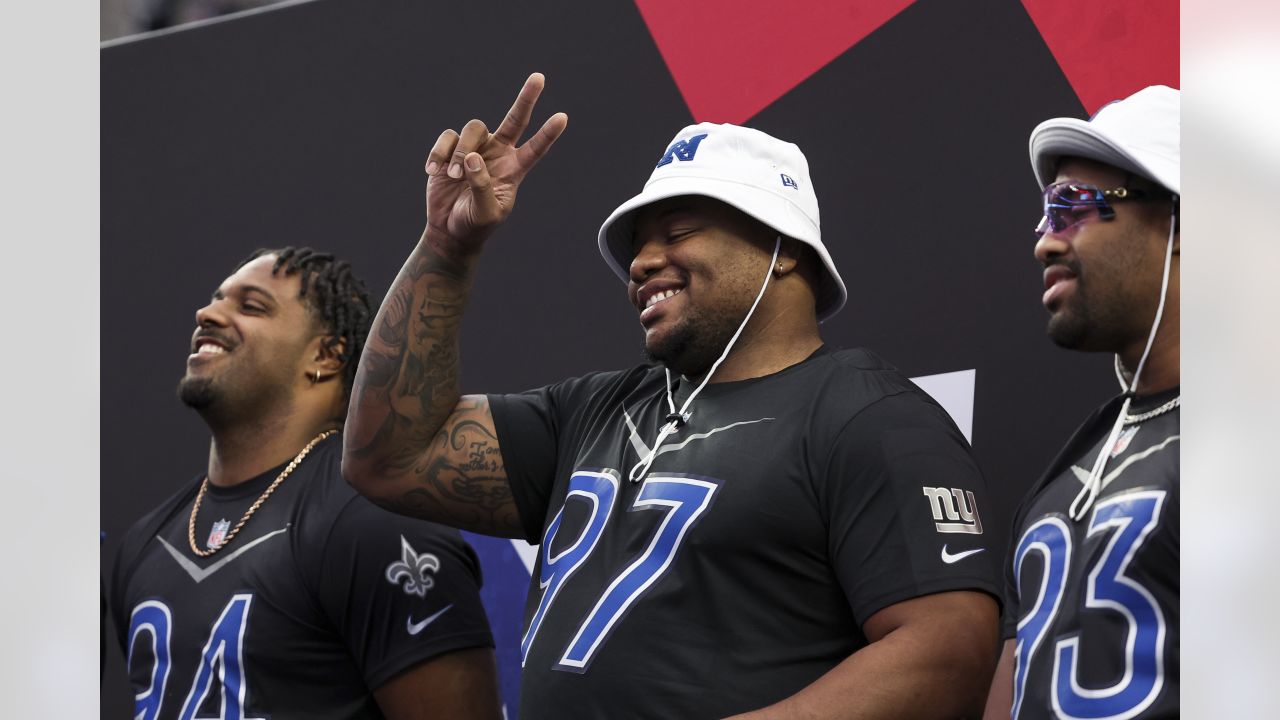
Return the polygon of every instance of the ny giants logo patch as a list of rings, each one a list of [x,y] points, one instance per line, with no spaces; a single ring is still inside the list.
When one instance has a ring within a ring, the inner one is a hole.
[[[983,529],[973,492],[957,488],[933,487],[923,487],[923,494],[928,500],[937,532],[942,533],[983,534]]]

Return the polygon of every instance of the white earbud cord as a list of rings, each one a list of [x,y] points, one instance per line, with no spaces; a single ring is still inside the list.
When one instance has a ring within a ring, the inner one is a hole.
[[[1152,347],[1162,318],[1167,296],[1167,290],[1170,273],[1173,242],[1177,223],[1176,214],[1171,214],[1170,229],[1166,249],[1160,300],[1144,351],[1130,382],[1126,387],[1121,369],[1119,355],[1115,356],[1115,372],[1125,396],[1121,408],[1110,433],[1093,465],[1090,474],[1069,509],[1069,517],[1081,522],[1101,491],[1103,474],[1108,460],[1117,443],[1148,356]]]
[[[669,368],[665,369],[666,375],[666,397],[671,413],[679,416],[679,420],[673,419],[666,423],[660,430],[656,440],[644,458],[634,465],[629,474],[629,479],[633,484],[641,481],[654,461],[663,441],[683,424],[687,423],[692,413],[688,411],[696,397],[708,383],[721,363],[725,360],[749,321],[768,287],[775,263],[780,252],[781,236],[775,241],[775,247],[766,272],[763,284],[747,314],[735,333],[728,342],[722,353],[705,375],[702,381],[690,395],[677,412],[672,389],[672,382]]]

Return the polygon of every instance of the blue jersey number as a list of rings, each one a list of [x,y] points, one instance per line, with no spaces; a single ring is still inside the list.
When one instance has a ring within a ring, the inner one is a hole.
[[[643,484],[630,510],[658,510],[666,512],[646,550],[610,583],[582,622],[555,669],[583,672],[617,623],[641,595],[668,570],[688,531],[706,511],[718,486],[713,481],[683,477],[650,475]],[[533,639],[558,591],[567,578],[587,559],[604,529],[617,496],[618,478],[610,473],[578,472],[571,476],[566,504],[576,496],[592,503],[592,513],[582,532],[569,548],[551,558],[550,549],[563,517],[563,508],[549,525],[542,543],[542,568],[539,581],[543,594],[521,646],[523,664]]]
[[[521,643],[522,668],[527,657],[529,649],[547,612],[563,584],[581,565],[591,553],[607,522],[617,495],[619,479],[609,473],[579,472],[571,476],[564,506],[548,526],[541,544],[541,571],[538,584],[543,591],[542,597]],[[578,538],[566,549],[552,557],[551,548],[560,528],[565,508],[573,501],[589,503],[591,514]]]
[[[1155,700],[1164,684],[1163,661],[1167,623],[1154,595],[1125,573],[1130,563],[1158,523],[1166,491],[1143,491],[1118,495],[1097,504],[1088,528],[1088,536],[1111,532],[1111,538],[1088,576],[1084,608],[1118,613],[1125,618],[1127,629],[1124,651],[1125,671],[1119,682],[1107,688],[1084,688],[1078,683],[1079,635],[1058,641],[1053,651],[1052,702],[1058,716],[1074,720],[1126,720],[1142,712]],[[1014,555],[1014,567],[1019,587],[1023,560],[1030,552],[1043,555],[1044,571],[1040,589],[1030,610],[1018,627],[1013,711],[1012,718],[1018,718],[1024,694],[1028,667],[1052,623],[1063,597],[1072,548],[1069,531],[1062,520],[1051,517],[1037,522],[1022,536]]]
[[[206,642],[196,674],[179,715],[181,720],[195,720],[196,711],[209,694],[214,681],[215,664],[221,665],[217,674],[221,687],[221,712],[219,717],[223,720],[246,720],[243,709],[247,692],[243,659],[244,636],[252,598],[252,594],[236,594],[228,603],[215,623]],[[172,633],[172,616],[168,607],[159,601],[148,601],[137,605],[131,618],[128,665],[132,671],[135,645],[145,636],[152,645],[154,662],[148,688],[135,696],[135,717],[139,720],[154,720],[158,717],[170,669],[170,640]]]
[[[155,720],[158,716],[170,668],[170,642],[172,623],[171,613],[165,604],[155,601],[148,601],[138,605],[133,611],[130,622],[128,655],[127,664],[133,668],[135,646],[145,636],[151,645],[153,664],[147,689],[135,695],[135,707],[134,716],[136,720]]]
[[[612,582],[582,624],[559,662],[559,669],[582,672],[615,624],[641,594],[655,583],[668,569],[687,532],[708,507],[717,486],[709,481],[677,477],[651,476],[644,484],[632,506],[633,510],[654,509],[665,510],[666,514],[646,550]]]

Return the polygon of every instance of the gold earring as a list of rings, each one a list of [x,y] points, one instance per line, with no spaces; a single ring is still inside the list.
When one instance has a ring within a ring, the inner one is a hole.
[[[321,381],[321,375],[319,369],[316,369],[313,380],[313,385]]]
[[[775,271],[775,275],[780,278],[784,273],[784,268],[781,260],[778,260],[776,266]]]

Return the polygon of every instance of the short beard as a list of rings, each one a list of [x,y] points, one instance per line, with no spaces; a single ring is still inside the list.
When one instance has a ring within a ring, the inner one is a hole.
[[[181,402],[189,407],[198,411],[209,408],[219,397],[211,379],[195,377],[184,376],[177,387],[177,395]]]
[[[1047,333],[1054,343],[1065,349],[1089,352],[1121,352],[1125,345],[1126,339],[1132,332],[1129,327],[1131,310],[1126,306],[1117,305],[1120,301],[1114,298],[1088,298],[1083,295],[1089,290],[1082,284],[1073,302],[1064,306],[1050,318],[1047,328]]]
[[[1081,349],[1088,335],[1090,323],[1087,313],[1068,313],[1065,308],[1050,318],[1047,328],[1047,333],[1054,343],[1063,348],[1075,350]]]
[[[664,365],[686,377],[697,377],[708,371],[721,355],[741,320],[731,324],[710,321],[702,315],[689,317],[677,327],[663,343],[655,347],[645,347],[645,354],[651,362]]]
[[[1089,290],[1079,262],[1068,260],[1061,262],[1077,279],[1076,294],[1068,301],[1064,301],[1058,312],[1051,314],[1046,330],[1051,340],[1060,347],[1079,351],[1088,340],[1089,333],[1095,324],[1086,295]]]

